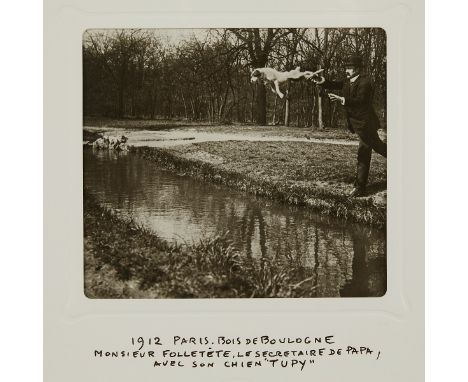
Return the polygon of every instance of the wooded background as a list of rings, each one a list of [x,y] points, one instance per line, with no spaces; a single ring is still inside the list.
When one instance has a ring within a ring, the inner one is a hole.
[[[249,28],[200,30],[187,37],[174,41],[156,29],[131,29],[87,30],[83,36],[83,104],[84,116],[121,118],[170,119],[182,119],[226,124],[231,122],[298,126],[303,127],[344,127],[343,111],[338,105],[331,103],[318,86],[307,80],[291,81],[282,87],[288,90],[288,96],[281,100],[260,82],[250,83],[250,75],[252,68],[268,66],[281,71],[290,70],[298,66],[303,70],[325,69],[325,77],[332,79],[344,79],[343,63],[348,56],[357,54],[363,57],[365,68],[374,85],[374,106],[380,118],[382,127],[386,127],[386,35],[384,30],[379,28],[284,28]]]

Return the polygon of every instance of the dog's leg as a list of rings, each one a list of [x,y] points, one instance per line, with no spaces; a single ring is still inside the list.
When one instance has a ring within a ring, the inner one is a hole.
[[[276,90],[272,83],[269,83],[270,90],[275,94],[276,94]]]
[[[277,94],[276,91],[275,87],[274,87],[272,82],[268,81],[265,81],[264,83],[265,87],[269,88],[274,94]]]
[[[278,80],[276,80],[274,81],[276,92],[280,97],[282,99],[284,96],[284,94],[280,91],[279,84]]]

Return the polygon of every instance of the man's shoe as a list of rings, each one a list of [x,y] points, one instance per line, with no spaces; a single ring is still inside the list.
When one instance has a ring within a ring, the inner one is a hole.
[[[366,193],[364,188],[358,187],[357,187],[353,189],[349,195],[349,197],[360,197],[365,196]]]

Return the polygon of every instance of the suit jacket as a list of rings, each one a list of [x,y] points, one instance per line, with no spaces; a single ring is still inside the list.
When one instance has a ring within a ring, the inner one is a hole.
[[[344,81],[330,81],[326,80],[321,86],[328,89],[342,90],[342,94],[345,98],[345,102],[344,106],[346,111],[346,116],[348,125],[348,129],[352,132],[357,132],[372,129],[378,130],[380,126],[378,118],[372,104],[372,86],[370,80],[366,74],[360,74],[358,78],[352,83],[348,80]]]

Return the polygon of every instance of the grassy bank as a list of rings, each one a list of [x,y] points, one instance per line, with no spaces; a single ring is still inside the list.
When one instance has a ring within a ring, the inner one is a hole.
[[[164,148],[139,147],[132,150],[157,163],[164,168],[215,183],[225,184],[229,187],[293,204],[307,206],[323,214],[343,219],[367,224],[378,227],[384,227],[386,220],[386,160],[375,154],[373,157],[370,176],[369,196],[349,199],[347,195],[351,191],[356,169],[356,147],[351,146],[298,142],[262,142],[230,141],[228,142],[208,142]]]
[[[89,195],[85,192],[84,205],[84,258],[85,294],[90,298],[202,298],[225,297],[314,297],[315,293],[312,284],[312,270],[308,270],[302,266],[299,260],[293,258],[286,253],[282,259],[255,261],[235,251],[225,237],[215,237],[192,245],[182,246],[167,243],[149,231],[131,221],[123,220],[109,210],[101,206]]]

